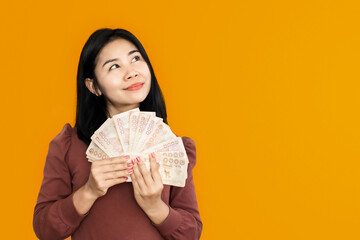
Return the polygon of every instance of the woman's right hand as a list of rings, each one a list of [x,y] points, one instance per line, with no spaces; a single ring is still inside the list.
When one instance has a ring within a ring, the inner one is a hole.
[[[130,174],[133,172],[133,162],[127,163],[130,158],[129,156],[121,156],[117,157],[93,161],[91,167],[89,178],[87,182],[74,193],[73,197],[73,201],[75,208],[80,215],[88,214],[87,213],[96,200],[98,198],[106,194],[107,190],[111,187],[117,184],[125,182]]]
[[[133,163],[127,161],[131,158],[127,155],[123,156],[105,159],[93,161],[91,167],[89,178],[86,184],[86,187],[90,194],[95,198],[101,197],[101,196],[105,195],[108,189],[109,188],[117,184],[125,182],[133,171]]]

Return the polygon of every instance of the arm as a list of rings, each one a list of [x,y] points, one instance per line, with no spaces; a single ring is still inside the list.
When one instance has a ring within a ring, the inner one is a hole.
[[[65,160],[68,149],[71,143],[71,126],[67,123],[62,130],[49,144],[49,149],[44,169],[44,176],[34,212],[33,223],[34,231],[38,238],[43,239],[64,239],[72,234],[86,215],[79,214],[75,208],[73,201],[73,197],[71,181],[71,175]]]
[[[113,185],[125,182],[129,174],[128,171],[133,167],[127,164],[127,156],[115,157],[116,158],[98,160],[92,163],[88,181],[81,187],[73,193],[72,184],[71,173],[68,167],[66,156],[71,142],[71,126],[69,125],[64,127],[61,133],[53,139],[49,147],[49,151],[45,165],[44,172],[44,177],[35,209],[33,223],[36,235],[41,239],[63,239],[69,236],[76,230],[91,208],[96,199],[106,194],[107,190]]]
[[[159,231],[165,239],[192,240],[199,239],[202,231],[202,222],[200,218],[193,179],[192,170],[196,163],[196,150],[194,141],[191,138],[183,137],[184,144],[189,160],[188,173],[188,177],[186,181],[185,187],[171,187],[169,207],[169,214],[165,220],[165,221],[158,225],[153,224]]]

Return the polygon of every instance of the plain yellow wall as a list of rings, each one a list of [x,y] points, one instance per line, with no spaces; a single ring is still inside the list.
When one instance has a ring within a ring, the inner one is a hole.
[[[144,45],[166,99],[170,127],[177,135],[193,137],[197,147],[197,164],[194,170],[195,183],[200,211],[204,226],[201,240],[240,239],[253,240],[276,239],[360,239],[360,192],[359,155],[360,145],[360,106],[359,59],[360,55],[359,6],[358,1],[320,1],[316,0],[296,1],[127,1],[22,1],[2,2],[0,10],[1,127],[1,225],[1,239],[36,239],[32,226],[33,211],[42,179],[42,174],[49,143],[67,122],[74,126],[76,101],[76,72],[81,49],[92,32],[101,27],[124,28],[134,33]]]

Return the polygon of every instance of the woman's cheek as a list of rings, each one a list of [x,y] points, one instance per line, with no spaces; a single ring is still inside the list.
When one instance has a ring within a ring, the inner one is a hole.
[[[116,99],[118,94],[122,90],[118,80],[112,80],[108,82],[107,83],[104,89],[107,96],[111,99]]]
[[[119,78],[112,78],[111,80],[110,78],[108,82],[107,80],[107,91],[114,91],[121,90],[121,81],[119,81]]]
[[[150,70],[146,62],[142,62],[140,66],[139,67],[139,71],[145,76],[151,75],[150,74]]]

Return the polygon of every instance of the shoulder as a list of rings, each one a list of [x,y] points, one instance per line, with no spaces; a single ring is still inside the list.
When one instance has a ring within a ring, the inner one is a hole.
[[[193,139],[189,137],[183,136],[182,139],[183,143],[185,147],[186,148],[190,150],[196,150],[196,148],[195,143]]]
[[[69,123],[66,123],[62,128],[62,130],[53,138],[52,142],[60,143],[67,142],[71,141],[71,137],[73,132],[73,129]]]
[[[195,142],[192,138],[185,136],[183,136],[182,139],[184,145],[189,161],[190,167],[193,168],[195,166],[196,162],[196,149]]]
[[[74,134],[75,133],[76,133],[69,123],[66,123],[62,128],[62,129],[51,141],[49,145],[49,151],[60,155],[66,154],[66,153],[69,148],[71,144],[72,138]]]

